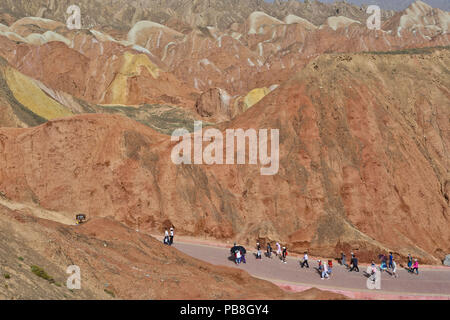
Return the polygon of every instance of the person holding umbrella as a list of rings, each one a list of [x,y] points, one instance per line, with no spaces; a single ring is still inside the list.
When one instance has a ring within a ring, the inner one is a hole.
[[[241,252],[240,253],[240,257],[241,257],[240,261],[244,263],[246,263],[245,257],[246,251],[246,249],[242,246],[236,245],[236,242],[233,247],[230,250],[231,254],[235,256],[236,256],[237,251]]]

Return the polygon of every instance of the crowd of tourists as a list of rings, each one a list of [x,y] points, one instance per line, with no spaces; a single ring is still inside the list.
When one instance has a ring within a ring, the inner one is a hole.
[[[396,260],[392,251],[389,255],[381,254],[378,256],[379,262],[379,267],[373,260],[368,270],[370,270],[369,277],[375,281],[377,271],[389,273],[393,278],[398,278],[398,269]],[[276,250],[272,249],[271,243],[267,243],[265,256],[269,259],[273,259],[274,256],[279,259],[283,263],[287,263],[288,252],[286,246],[281,246],[279,242],[276,242],[275,246]],[[358,259],[355,253],[351,251],[349,263],[347,261],[347,257],[345,253],[341,251],[341,256],[338,260],[341,266],[345,267],[350,272],[360,272]],[[331,279],[333,268],[333,259],[322,260],[318,259],[316,271],[317,270],[322,280],[327,279]],[[232,258],[236,264],[246,263],[245,257],[247,249],[234,243],[234,245],[231,249]],[[418,259],[413,259],[410,253],[408,254],[406,271],[419,275],[419,266]],[[301,268],[310,268],[308,252],[306,250],[299,262]],[[255,248],[256,250],[254,254],[257,260],[262,260],[262,245],[257,241]]]

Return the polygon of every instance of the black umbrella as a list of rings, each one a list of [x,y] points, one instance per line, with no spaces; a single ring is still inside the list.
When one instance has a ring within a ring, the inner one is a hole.
[[[246,249],[242,246],[233,246],[230,250],[230,251],[233,255],[236,251],[241,251],[242,254],[245,254],[246,253]]]

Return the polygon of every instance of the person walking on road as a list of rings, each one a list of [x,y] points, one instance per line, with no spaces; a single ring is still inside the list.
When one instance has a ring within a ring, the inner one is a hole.
[[[414,262],[414,264],[413,264],[411,272],[414,273],[415,270],[417,275],[419,274],[418,267],[419,269],[419,264],[417,259],[415,259]]]
[[[322,279],[323,275],[323,267],[322,262],[323,261],[319,260],[316,262],[318,263],[318,267],[317,269]]]
[[[354,254],[351,260],[351,264],[352,266],[349,271],[350,272],[354,271],[352,270],[357,270],[355,271],[359,272],[358,264],[358,260]]]
[[[271,257],[272,249],[270,243],[268,243],[267,246],[267,257],[269,258],[273,258]]]
[[[410,272],[411,271],[413,260],[411,254],[408,254],[408,261],[407,265]]]
[[[333,267],[332,260],[328,260],[328,269],[327,273],[329,274],[329,277],[331,277],[332,269]]]
[[[309,260],[307,252],[305,250],[303,260],[301,263],[301,268],[304,268],[306,264],[307,269],[308,267],[309,269],[308,258]]]
[[[279,258],[281,255],[281,246],[277,241],[276,245],[277,249],[276,254]]]
[[[241,262],[242,254],[241,256],[241,251],[239,250],[237,250],[235,254],[236,262],[236,264],[240,264]]]
[[[256,255],[256,259],[262,259],[261,250],[261,246],[259,242],[257,242],[256,245],[256,250],[257,248]]]
[[[256,255],[256,259],[262,259],[262,254],[260,249],[261,248],[257,249]]]
[[[385,260],[382,260],[380,267],[380,272],[385,271],[387,271],[387,267],[386,262]]]
[[[170,229],[169,244],[170,245],[174,244],[173,243],[174,235],[174,229],[172,226]]]
[[[167,229],[165,229],[164,241],[164,245],[165,244],[169,245],[169,233]]]
[[[382,254],[379,256],[381,260],[380,269],[380,271],[386,270],[387,268],[387,258],[385,254]]]
[[[395,260],[396,259],[392,259],[392,273],[391,275],[396,278],[398,277],[397,272],[397,266]]]
[[[341,265],[346,266],[344,267],[348,268],[348,266],[346,262],[346,256],[343,251],[342,253],[341,251]]]
[[[393,257],[393,253],[391,252],[389,252],[389,261],[388,268],[392,270],[393,266],[392,267]]]
[[[328,270],[327,264],[324,261],[322,270],[321,279],[324,280],[325,278],[329,279]]]
[[[282,256],[282,261],[283,263],[287,263],[286,261],[287,253],[288,255],[286,247],[283,247]]]
[[[369,277],[372,281],[374,284],[376,281],[377,269],[376,265],[374,261],[372,261],[371,266],[371,270],[370,268],[371,272],[370,277]]]

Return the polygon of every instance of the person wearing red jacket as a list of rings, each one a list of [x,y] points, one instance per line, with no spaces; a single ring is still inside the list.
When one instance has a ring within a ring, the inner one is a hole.
[[[333,264],[332,265],[332,260],[328,260],[328,274],[331,276]]]

